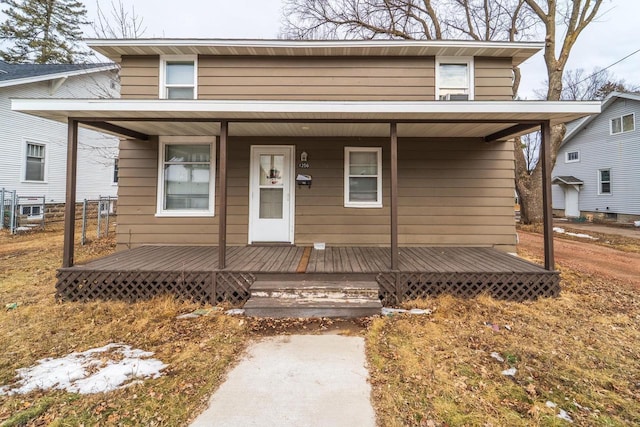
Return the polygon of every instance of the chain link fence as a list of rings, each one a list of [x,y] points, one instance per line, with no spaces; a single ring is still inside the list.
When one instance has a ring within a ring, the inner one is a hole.
[[[51,204],[45,203],[47,196],[27,196],[19,195],[16,191],[3,188],[0,191],[0,230],[5,229],[11,234],[34,230],[42,230],[50,228],[60,227],[64,224],[65,207],[63,203]],[[117,213],[117,198],[110,196],[100,196],[96,199],[86,199],[76,205],[76,220],[82,223],[81,241],[83,245],[94,238],[106,237],[114,227]]]

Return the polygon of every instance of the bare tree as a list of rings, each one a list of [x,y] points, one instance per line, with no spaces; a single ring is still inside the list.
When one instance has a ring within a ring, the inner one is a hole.
[[[637,86],[629,85],[623,79],[619,79],[606,69],[595,68],[591,73],[587,73],[584,69],[579,68],[566,71],[563,77],[563,90],[561,96],[561,100],[602,100],[608,96],[611,92],[636,92],[640,89]],[[544,99],[546,92],[541,89],[533,91],[539,99]]]
[[[110,8],[107,12],[100,6],[100,1],[96,1],[97,9],[97,19],[92,22],[92,28],[97,38],[128,39],[134,39],[142,37],[146,31],[143,18],[138,15],[135,11],[135,7],[131,5],[131,10],[127,10],[121,0],[112,0],[110,4]]]

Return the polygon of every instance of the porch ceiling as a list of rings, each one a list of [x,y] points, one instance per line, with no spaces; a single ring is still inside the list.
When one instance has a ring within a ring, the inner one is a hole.
[[[421,102],[394,102],[372,101],[364,102],[294,101],[224,101],[204,100],[182,101],[156,100],[53,100],[13,99],[12,109],[40,117],[65,122],[70,118],[76,119],[85,125],[99,127],[118,135],[120,128],[147,135],[218,135],[220,130],[219,120],[229,120],[230,136],[264,136],[389,137],[389,122],[398,122],[398,137],[485,137],[497,134],[500,140],[526,133],[543,121],[549,120],[553,125],[600,112],[600,102],[488,101],[450,102],[437,101]]]

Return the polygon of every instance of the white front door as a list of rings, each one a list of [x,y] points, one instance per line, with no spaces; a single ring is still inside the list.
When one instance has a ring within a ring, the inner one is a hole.
[[[579,200],[579,193],[578,189],[573,186],[566,186],[564,190],[565,200],[565,217],[580,217]]]
[[[294,199],[294,171],[293,164],[295,151],[294,146],[251,146],[249,222],[249,243],[262,242],[286,242],[293,243],[294,227],[293,219]]]

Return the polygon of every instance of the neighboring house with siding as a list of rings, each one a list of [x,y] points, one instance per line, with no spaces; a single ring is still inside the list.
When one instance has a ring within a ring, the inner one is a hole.
[[[640,131],[637,121],[640,116],[640,95],[614,92],[603,101],[601,113],[571,123],[557,156],[557,161],[552,173],[553,179],[553,206],[555,214],[570,217],[585,217],[590,219],[626,222],[640,219],[640,138]]]
[[[117,249],[128,255],[116,255],[96,281],[77,287],[89,269],[73,270],[73,240],[67,239],[58,287],[60,295],[79,300],[92,287],[127,279],[127,283],[95,291],[92,295],[113,292],[128,299],[158,292],[191,293],[199,300],[244,299],[253,283],[266,271],[284,273],[341,274],[332,281],[373,280],[384,295],[415,296],[431,284],[468,294],[488,288],[508,298],[558,294],[558,276],[553,270],[551,239],[547,239],[547,270],[528,270],[505,253],[515,252],[513,137],[600,111],[598,102],[513,101],[512,69],[541,50],[543,43],[448,41],[319,41],[142,39],[88,41],[91,47],[121,65],[121,100],[14,100],[14,110],[70,123],[70,142],[78,125],[100,128],[121,134]],[[150,259],[135,262],[155,272],[136,279],[141,270],[127,270],[126,262],[153,253]],[[430,255],[419,254],[434,247],[441,248]]]
[[[0,60],[0,145],[2,152],[0,159],[0,187],[11,191],[16,190],[18,195],[24,197],[45,197],[48,204],[65,203],[65,188],[67,141],[67,126],[57,121],[25,115],[11,110],[11,98],[38,98],[42,99],[71,98],[84,99],[93,98],[118,97],[119,93],[116,64],[10,64]],[[77,201],[87,198],[95,199],[99,196],[117,196],[117,191],[117,153],[118,139],[113,136],[83,128],[79,134]],[[23,198],[21,209],[25,215],[40,216],[40,204],[32,205]]]

